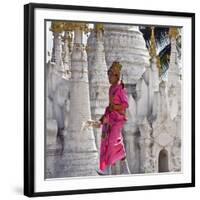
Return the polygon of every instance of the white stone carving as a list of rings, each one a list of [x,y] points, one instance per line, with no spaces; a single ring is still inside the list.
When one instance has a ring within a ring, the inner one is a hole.
[[[75,32],[75,42],[80,42],[74,44],[72,55],[71,77],[70,88],[70,102],[69,121],[68,126],[66,131],[65,142],[65,156],[69,155],[67,162],[65,167],[67,171],[67,175],[74,176],[81,176],[83,172],[82,170],[84,169],[84,175],[96,175],[95,168],[97,167],[98,159],[97,149],[95,143],[94,133],[92,128],[86,129],[81,132],[81,127],[82,123],[90,119],[91,119],[91,115],[89,93],[88,70],[87,56],[85,49],[82,43],[82,39],[76,37],[81,37],[82,31],[78,29]],[[87,160],[83,159],[87,158]],[[73,157],[70,156],[73,155]]]
[[[92,63],[88,63],[88,67],[90,72],[90,77],[89,81],[90,85],[90,95],[91,111],[92,119],[97,120],[99,120],[104,113],[105,109],[108,104],[108,98],[109,84],[107,76],[107,68],[105,60],[105,53],[104,48],[102,31],[97,31],[95,37],[96,41],[94,41],[96,45],[94,50],[92,54],[93,57],[94,55],[94,59]],[[100,147],[101,129],[95,129],[94,131],[95,139],[98,151]],[[89,50],[88,55],[89,57],[91,53]]]

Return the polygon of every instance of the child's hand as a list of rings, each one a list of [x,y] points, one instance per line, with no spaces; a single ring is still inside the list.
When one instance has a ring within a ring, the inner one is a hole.
[[[108,122],[108,121],[106,117],[104,117],[103,120],[103,124],[109,123]]]
[[[108,123],[108,122],[107,118],[103,115],[100,119],[99,121],[103,124]]]
[[[99,121],[95,121],[95,123],[93,123],[93,128],[100,128],[101,126],[101,122]]]

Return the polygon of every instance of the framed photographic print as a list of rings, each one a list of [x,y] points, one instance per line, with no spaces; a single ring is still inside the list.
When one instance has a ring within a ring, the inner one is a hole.
[[[65,5],[39,4],[30,3],[24,6],[24,194],[31,197],[36,196],[59,195],[106,192],[185,187],[195,187],[195,41],[195,13],[137,10],[129,9]]]

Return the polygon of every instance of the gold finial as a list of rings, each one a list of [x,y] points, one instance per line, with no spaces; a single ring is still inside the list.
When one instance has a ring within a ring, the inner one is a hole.
[[[63,28],[65,32],[66,31],[70,32],[74,30],[74,28],[75,28],[73,23],[69,22],[66,23],[65,21],[64,26]]]
[[[171,27],[169,30],[169,36],[173,38],[177,38],[177,37],[179,34],[179,32],[177,28],[175,27]]]
[[[103,39],[104,27],[104,25],[99,23],[96,23],[94,29],[95,34],[96,38],[100,39],[101,41]]]
[[[156,56],[157,60],[157,64],[156,62],[157,66],[158,70],[159,70],[159,74],[161,74],[161,66],[160,59],[159,55]]]
[[[104,25],[100,23],[97,23],[95,26],[95,30],[96,32],[101,31],[103,32],[104,30]]]
[[[150,44],[150,55],[151,57],[155,57],[157,53],[156,52],[156,45],[154,32],[154,28],[152,25],[151,29],[151,33]]]
[[[64,23],[64,30],[67,31],[74,31],[75,29],[79,29],[83,31],[85,33],[87,33],[91,31],[90,27],[89,29],[89,24],[83,23],[78,23],[70,22],[66,22],[68,23]]]
[[[59,33],[63,32],[63,29],[64,23],[59,21],[52,21],[50,31],[54,32]]]

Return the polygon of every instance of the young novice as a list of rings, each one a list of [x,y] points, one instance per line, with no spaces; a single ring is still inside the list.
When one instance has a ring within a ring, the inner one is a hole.
[[[109,105],[106,107],[104,115],[102,116],[100,120],[102,127],[102,133],[100,151],[100,165],[97,171],[98,175],[107,175],[112,174],[111,167],[115,165],[118,160],[122,169],[122,174],[128,174],[130,173],[127,162],[125,149],[123,141],[122,130],[127,119],[126,116],[126,110],[128,107],[128,98],[126,90],[122,81],[120,83],[120,76],[122,65],[118,62],[114,61],[108,71],[108,78],[111,85],[109,89]]]

